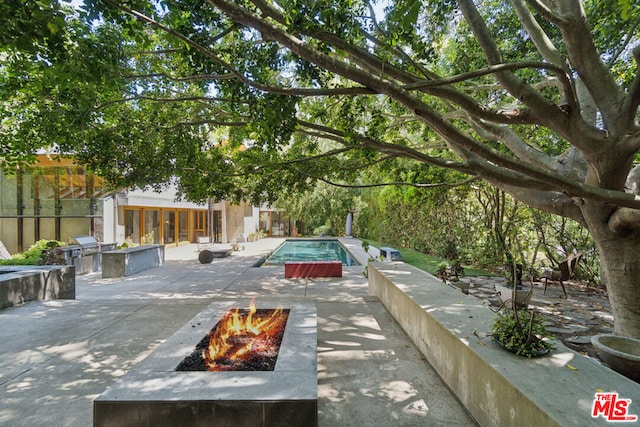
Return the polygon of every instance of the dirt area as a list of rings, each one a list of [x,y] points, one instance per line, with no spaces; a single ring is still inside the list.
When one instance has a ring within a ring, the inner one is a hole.
[[[590,340],[593,335],[613,332],[613,319],[605,290],[578,282],[564,281],[568,296],[566,299],[559,282],[550,282],[545,293],[543,282],[525,282],[525,285],[533,285],[534,291],[529,307],[534,309],[546,319],[545,323],[550,331],[565,345],[575,351],[594,358],[598,358]],[[500,304],[494,288],[494,283],[504,283],[505,279],[497,277],[483,277],[475,276],[464,278],[470,280],[469,294],[488,301],[492,307],[497,308]]]

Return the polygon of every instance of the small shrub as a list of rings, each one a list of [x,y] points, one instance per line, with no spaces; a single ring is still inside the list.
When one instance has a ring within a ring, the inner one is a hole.
[[[323,225],[314,229],[313,233],[317,236],[322,236],[322,237],[331,235],[331,226],[329,225]]]
[[[438,266],[437,270],[436,271],[436,276],[444,282],[446,283],[446,281],[448,278],[450,274],[449,266],[448,266],[447,262],[441,262]]]
[[[38,258],[18,258],[4,259],[0,260],[0,266],[4,266],[15,265],[19,266],[24,265],[38,265],[38,263],[40,259],[40,257],[36,257]]]
[[[458,278],[463,275],[464,275],[464,268],[462,265],[461,260],[457,259],[453,261],[452,262],[450,266],[451,274],[452,274],[457,278]]]
[[[63,251],[59,248],[66,244],[63,242],[52,240],[42,239],[31,245],[27,250],[22,253],[14,255],[10,260],[1,260],[0,265],[65,265],[66,263]]]
[[[547,330],[543,323],[543,319],[535,314],[534,310],[521,309],[517,310],[505,309],[497,313],[492,326],[492,337],[509,350],[520,356],[524,356],[529,358],[554,348],[553,342],[547,340],[553,337]]]

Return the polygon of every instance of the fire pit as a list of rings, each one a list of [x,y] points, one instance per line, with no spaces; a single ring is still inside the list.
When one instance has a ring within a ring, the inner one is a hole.
[[[94,401],[94,426],[117,425],[155,425],[159,424],[180,425],[267,425],[317,426],[317,412],[316,311],[315,304],[302,302],[287,303],[283,309],[273,309],[284,304],[260,300],[253,308],[248,300],[217,302],[210,305]],[[211,342],[229,321],[242,324],[271,323],[282,327],[267,328],[268,332],[242,332],[231,339],[227,354],[236,354],[244,352],[242,343],[261,336],[265,339],[253,356],[245,358],[249,363],[230,363],[231,357],[212,363],[223,367],[217,370],[177,370],[185,365],[207,369],[211,362],[203,362],[202,354],[207,353]],[[264,343],[277,343],[277,330],[283,331],[279,348],[275,351]],[[255,370],[256,365],[261,369],[269,368],[273,364],[272,370]],[[236,370],[244,364],[243,370]]]
[[[285,329],[289,313],[289,309],[263,309],[259,310],[252,304],[248,310],[237,309],[228,311],[212,329],[196,346],[192,353],[179,364],[175,371],[274,371],[280,346]]]

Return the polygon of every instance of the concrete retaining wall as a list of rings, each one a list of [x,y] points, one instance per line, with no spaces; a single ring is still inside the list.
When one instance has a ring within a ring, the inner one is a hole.
[[[129,276],[148,269],[157,267],[163,264],[165,259],[165,254],[164,245],[147,245],[105,252],[102,253],[102,278],[112,278]]]
[[[621,398],[628,398],[640,403],[640,385],[603,366],[596,361],[576,353],[559,343],[551,354],[540,358],[528,359],[514,355],[501,349],[488,336],[494,313],[477,298],[462,293],[445,285],[435,277],[404,263],[389,263],[371,262],[368,269],[369,294],[378,297],[403,328],[436,371],[481,426],[578,426],[609,425],[603,417],[591,418],[591,412],[596,390],[617,391]],[[630,410],[636,415],[640,415],[637,402]]]
[[[75,299],[75,270],[73,266],[6,266],[0,268],[0,309],[27,302],[37,300],[62,299]]]

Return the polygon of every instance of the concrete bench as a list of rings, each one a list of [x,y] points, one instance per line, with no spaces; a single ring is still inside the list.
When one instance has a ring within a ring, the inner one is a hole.
[[[164,245],[152,244],[105,252],[102,253],[102,278],[112,278],[129,276],[148,269],[158,267],[164,263],[165,257]]]
[[[285,264],[285,278],[300,278],[323,277],[342,277],[342,261],[287,261]]]

